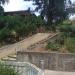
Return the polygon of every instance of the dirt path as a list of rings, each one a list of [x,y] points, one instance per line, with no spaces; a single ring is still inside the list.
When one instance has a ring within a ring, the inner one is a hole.
[[[39,33],[37,34],[36,34],[28,38],[24,39],[24,40],[19,42],[15,44],[10,45],[5,47],[0,48],[0,59],[9,55],[14,54],[19,50],[28,48],[30,46],[43,40],[47,39],[47,38],[52,36],[53,35],[55,34],[51,33],[53,34],[49,33]]]

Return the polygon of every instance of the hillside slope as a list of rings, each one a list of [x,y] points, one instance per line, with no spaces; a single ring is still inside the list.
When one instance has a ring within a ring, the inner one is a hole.
[[[7,56],[12,54],[16,54],[18,50],[25,49],[26,49],[30,46],[44,40],[52,36],[53,35],[55,35],[55,33],[38,33],[34,35],[19,42],[5,47],[0,48],[0,59]]]

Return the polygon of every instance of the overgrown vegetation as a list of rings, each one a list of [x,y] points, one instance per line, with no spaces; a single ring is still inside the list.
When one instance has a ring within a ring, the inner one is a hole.
[[[20,40],[20,38],[24,36],[24,37],[30,34],[30,33],[33,34],[39,32],[39,29],[42,27],[44,27],[44,22],[39,15],[37,18],[35,15],[27,16],[23,17],[25,16],[16,15],[14,16],[0,16],[0,42],[5,43],[3,42],[12,43]]]
[[[51,50],[54,51],[58,51],[59,47],[60,48],[59,44],[51,42],[48,42],[47,46],[46,47],[46,48]]]
[[[66,49],[70,52],[75,53],[75,37],[69,37],[64,40],[64,44],[66,47]]]
[[[59,29],[61,33],[62,32],[66,37],[75,37],[74,33],[75,35],[75,25],[62,25],[62,27],[61,25]]]
[[[6,66],[2,63],[0,63],[0,75],[19,75],[15,70],[14,68],[10,68],[9,66]]]
[[[30,0],[35,2],[33,4],[38,6],[36,7],[35,11],[39,11],[40,9],[40,16],[36,17],[35,15],[24,16],[16,15],[12,16],[6,15],[8,16],[3,16],[4,12],[3,8],[2,8],[1,4],[3,4],[9,0],[0,0],[0,11],[1,9],[0,14],[0,46],[7,44],[15,43],[16,42],[21,40],[22,39],[26,36],[34,34],[38,32],[45,31],[43,30],[48,29],[50,31],[55,31],[53,32],[57,31],[60,32],[60,37],[58,39],[57,38],[55,42],[48,42],[47,47],[47,49],[50,49],[54,51],[58,51],[61,47],[66,47],[67,50],[71,52],[75,52],[74,47],[75,49],[74,44],[74,42],[73,41],[75,37],[75,25],[71,25],[73,24],[68,20],[68,16],[71,12],[70,13],[68,9],[70,8],[71,10],[72,8],[69,7],[72,5],[71,0],[61,0],[63,1],[59,0],[37,0],[39,1],[35,0]],[[71,45],[69,44],[70,42],[71,44]],[[29,11],[31,12],[30,9]],[[46,21],[43,20],[45,19]],[[68,8],[67,7],[68,5]],[[73,14],[73,11],[72,12]]]
[[[49,42],[46,47],[48,48],[46,49],[49,49],[53,51],[55,50],[63,52],[62,49],[63,48],[64,48],[66,52],[67,49],[67,52],[73,52],[71,53],[75,52],[75,25],[73,25],[69,22],[68,24],[68,22],[65,24],[64,25],[65,21],[61,26],[60,25],[58,29],[60,33],[58,38],[56,39],[54,43]]]
[[[55,43],[50,42],[47,44],[46,49],[50,50],[51,51],[66,52],[75,53],[75,37],[70,37],[66,38],[62,41],[65,43],[62,44],[58,42],[53,42]],[[63,48],[64,50],[65,51],[62,50]],[[60,40],[59,39],[59,41],[60,41]]]

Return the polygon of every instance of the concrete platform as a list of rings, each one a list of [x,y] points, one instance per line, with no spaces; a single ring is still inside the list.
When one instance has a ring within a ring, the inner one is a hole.
[[[69,72],[57,71],[45,70],[44,75],[75,75],[75,72]]]

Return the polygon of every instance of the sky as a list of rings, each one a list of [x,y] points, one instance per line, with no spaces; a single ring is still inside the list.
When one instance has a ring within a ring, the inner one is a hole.
[[[18,0],[9,0],[9,3],[5,3],[4,7],[3,5],[5,11],[7,12],[8,11],[13,11],[24,10],[28,9],[30,6],[32,10],[33,8],[34,10],[34,6],[31,4],[34,2],[30,1]]]
[[[34,10],[36,6],[34,8],[33,3],[34,2],[30,1],[18,0],[9,0],[9,3],[6,3],[3,5],[5,12],[12,11],[25,10],[27,10],[30,6],[31,10]],[[34,13],[38,16],[40,14],[36,12]],[[75,0],[71,0],[73,3]],[[73,17],[72,15],[71,17]]]
[[[9,1],[8,5],[7,2],[4,6],[4,10],[7,12],[8,11],[14,11],[21,10],[25,10],[30,7],[32,8],[30,9],[35,9],[35,8],[32,4],[34,3],[32,1],[28,2],[30,1],[18,0],[9,0]],[[75,0],[71,0],[73,3]]]
[[[73,3],[75,0],[71,0]]]

